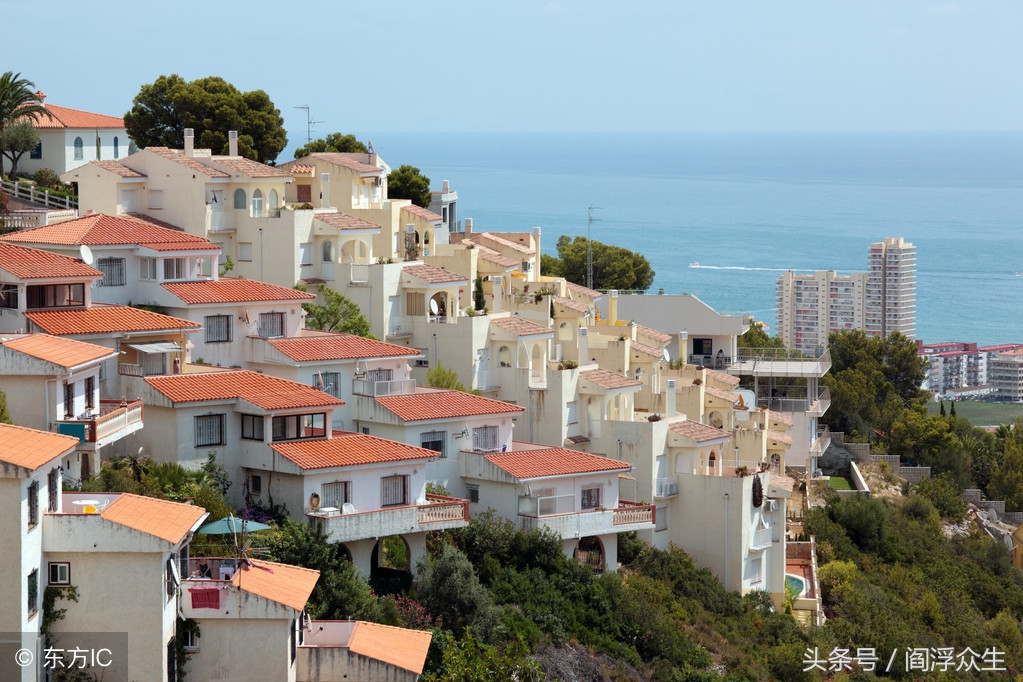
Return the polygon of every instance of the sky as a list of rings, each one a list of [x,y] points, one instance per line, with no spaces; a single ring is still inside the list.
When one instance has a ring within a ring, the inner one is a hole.
[[[393,0],[385,3],[315,0],[299,2],[179,0],[173,3],[97,0],[91,3],[50,0],[42,23],[35,3],[0,0],[5,27],[2,71],[19,72],[47,93],[49,103],[122,116],[143,84],[174,72],[189,80],[217,74],[242,90],[265,89],[284,117],[291,148],[306,141],[308,105],[314,138],[336,131],[443,132],[877,131],[1020,130],[1023,107],[1023,43],[1017,36],[1023,21],[1023,4],[1013,0],[974,2],[863,0],[842,3],[813,0],[679,0],[627,2],[604,0],[517,0],[509,2]]]

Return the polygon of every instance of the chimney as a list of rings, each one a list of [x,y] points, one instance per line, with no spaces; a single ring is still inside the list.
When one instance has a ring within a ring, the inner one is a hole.
[[[493,312],[497,313],[502,311],[503,287],[503,276],[491,276],[493,299]]]
[[[688,357],[687,347],[688,345],[688,332],[684,331],[678,331],[678,357],[684,362]]]
[[[541,227],[537,226],[533,226],[532,231],[534,240],[535,256],[534,275],[535,281],[539,281],[541,273],[540,271],[541,253]]]
[[[665,417],[673,417],[676,413],[676,379],[668,379],[666,383],[665,394]]]
[[[330,173],[321,173],[320,178],[321,187],[320,190],[321,208],[326,208],[330,207]]]
[[[192,157],[194,154],[194,129],[190,128],[184,128],[184,157]]]
[[[588,364],[590,361],[588,349],[588,328],[584,327],[580,327],[579,332],[578,344],[579,354],[579,365]]]
[[[446,194],[450,192],[449,180],[443,180],[442,183],[442,193]]]
[[[618,320],[618,290],[609,290],[608,313],[609,324],[616,324]]]
[[[465,218],[465,233],[467,234],[472,233],[473,229],[473,218]]]
[[[43,103],[47,96],[43,91],[39,90],[37,90],[34,94],[39,103]]]
[[[229,155],[233,157],[238,155],[238,131],[229,131],[228,135],[229,141]]]
[[[181,373],[181,360],[179,357],[175,357],[173,361],[173,374],[177,375]]]

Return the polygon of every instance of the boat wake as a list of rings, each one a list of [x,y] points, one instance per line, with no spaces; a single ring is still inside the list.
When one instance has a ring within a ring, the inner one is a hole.
[[[787,272],[791,268],[770,268],[756,267],[734,266],[724,266],[702,265],[694,261],[688,265],[689,268],[700,269],[725,270],[754,271]]]

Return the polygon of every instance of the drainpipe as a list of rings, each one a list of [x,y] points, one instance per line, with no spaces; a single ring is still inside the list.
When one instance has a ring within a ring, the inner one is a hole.
[[[724,493],[725,511],[724,553],[724,585],[726,590],[730,589],[728,581],[728,519],[729,497],[729,493]]]
[[[263,228],[259,228],[260,256],[260,263],[259,267],[260,275],[260,281],[263,281]]]

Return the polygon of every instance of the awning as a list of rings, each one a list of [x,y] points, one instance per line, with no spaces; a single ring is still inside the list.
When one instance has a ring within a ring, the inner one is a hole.
[[[128,344],[128,347],[144,353],[155,354],[163,354],[181,352],[181,347],[177,344],[169,342],[156,342],[152,343]]]
[[[626,473],[619,473],[618,476],[619,479],[633,480],[633,481],[637,480],[631,475]]]

